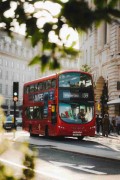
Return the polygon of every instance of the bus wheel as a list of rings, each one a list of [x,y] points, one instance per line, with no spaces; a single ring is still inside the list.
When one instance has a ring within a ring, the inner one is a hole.
[[[84,136],[78,136],[78,138],[77,136],[78,140],[83,140]]]
[[[49,136],[48,130],[48,126],[46,126],[45,129],[45,137],[48,138]]]

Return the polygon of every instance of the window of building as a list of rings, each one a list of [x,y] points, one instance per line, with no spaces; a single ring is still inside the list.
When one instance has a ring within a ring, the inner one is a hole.
[[[0,67],[0,79],[2,79],[2,69]]]
[[[6,99],[6,105],[9,106],[9,99]]]
[[[13,84],[11,87],[11,97],[13,94]]]
[[[14,72],[11,72],[11,80],[14,81]]]
[[[2,94],[2,84],[0,84],[0,94]]]
[[[107,44],[107,24],[108,23],[104,22],[104,44]]]
[[[5,64],[6,68],[8,65],[8,61],[6,59]]]
[[[16,79],[17,77],[17,81],[19,81],[19,75],[18,73]]]
[[[14,62],[11,62],[11,66],[13,69],[14,66]]]
[[[90,46],[90,65],[92,62],[92,46]]]
[[[8,85],[6,85],[5,88],[5,95],[8,95]]]
[[[6,71],[5,78],[5,80],[8,80],[8,71]]]
[[[19,63],[17,63],[17,67],[19,70]]]
[[[0,57],[0,65],[3,65],[3,61]]]
[[[23,63],[23,70],[25,70],[25,65]]]
[[[24,73],[22,77],[22,82],[25,82],[25,78]]]

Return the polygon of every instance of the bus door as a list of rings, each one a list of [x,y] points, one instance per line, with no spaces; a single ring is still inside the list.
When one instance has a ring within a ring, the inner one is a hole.
[[[51,122],[52,124],[56,124],[57,122],[57,115],[56,108],[56,104],[52,104],[51,107]]]

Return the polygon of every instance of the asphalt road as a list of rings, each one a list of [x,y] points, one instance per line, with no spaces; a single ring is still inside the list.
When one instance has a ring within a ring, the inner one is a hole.
[[[118,161],[91,156],[65,151],[60,150],[55,148],[54,146],[46,145],[30,145],[31,150],[32,149],[36,149],[38,151],[38,155],[37,157],[45,163],[46,171],[51,171],[52,174],[58,174],[59,179],[66,179],[64,180],[70,179],[74,179],[78,180],[85,179],[97,179],[95,180],[102,179],[113,179],[114,177],[118,179],[120,178],[120,162]],[[78,145],[78,141],[79,140],[73,139],[71,139],[57,140],[53,138],[51,139],[46,139],[42,137],[38,137],[40,138],[36,138],[40,141],[46,141],[61,142],[66,144],[66,145],[70,143]],[[97,143],[93,142],[81,141],[80,143],[86,147],[87,149],[87,146],[96,146]],[[59,171],[60,173],[57,172]]]
[[[120,177],[120,161],[113,160],[101,158],[97,158],[93,156],[90,156],[78,153],[66,151],[63,151],[59,149],[56,149],[55,143],[60,144],[62,143],[66,146],[70,145],[78,146],[82,147],[83,145],[85,148],[89,147],[93,147],[93,151],[94,151],[96,146],[98,147],[96,148],[106,148],[109,152],[109,148],[102,145],[96,142],[88,141],[90,140],[79,141],[76,139],[69,138],[63,139],[57,139],[53,138],[49,139],[45,139],[44,137],[33,137],[31,138],[27,133],[27,136],[24,132],[21,137],[19,134],[15,142],[16,145],[16,141],[18,141],[18,145],[22,141],[28,141],[32,140],[32,142],[36,142],[34,144],[30,144],[30,148],[32,149],[36,149],[38,151],[38,155],[36,157],[36,166],[35,170],[36,174],[36,178],[35,180],[85,180],[100,180],[98,179],[107,180],[113,180],[114,178],[119,179]],[[15,169],[19,169],[22,168],[19,164],[20,160],[20,156],[18,152],[19,151],[15,152],[10,152],[9,153],[2,157],[2,161],[13,167],[13,165]],[[41,141],[41,144],[37,143]],[[7,133],[7,135],[9,135],[10,136],[11,135]]]

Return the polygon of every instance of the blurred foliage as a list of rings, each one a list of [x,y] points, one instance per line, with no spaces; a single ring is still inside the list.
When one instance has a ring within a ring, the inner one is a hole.
[[[15,144],[6,138],[5,137],[5,132],[2,126],[6,118],[2,108],[1,107],[3,100],[2,96],[0,96],[0,180],[34,180],[35,178],[35,171],[34,173],[35,165],[35,160],[36,154],[37,152],[35,150],[31,151],[27,143],[20,143],[19,146],[15,147],[16,146],[16,142]],[[6,163],[2,163],[1,158],[4,153],[11,153],[11,149],[12,151],[16,151],[17,154],[18,152],[22,154],[23,160],[19,163],[22,163],[24,167],[19,177],[17,177],[15,176],[16,170],[15,170],[11,167],[6,165]],[[15,133],[14,131],[13,134]]]
[[[83,66],[82,64],[81,71],[85,72],[89,72],[90,74],[91,70],[91,66],[90,68],[87,64],[84,64]]]
[[[93,8],[89,5],[90,1],[86,2],[86,0],[70,0],[66,1],[62,0],[33,0],[35,1],[27,0],[26,1],[20,0],[0,0],[0,24],[9,34],[14,28],[14,24],[16,21],[19,25],[26,24],[26,38],[31,38],[31,42],[33,46],[37,45],[41,41],[43,46],[42,52],[38,56],[31,60],[30,64],[40,63],[43,71],[49,63],[49,68],[52,69],[56,68],[60,68],[59,59],[63,54],[67,56],[69,54],[75,58],[79,51],[75,50],[73,45],[66,50],[65,45],[63,41],[60,46],[57,42],[53,47],[54,43],[50,43],[49,36],[50,32],[53,32],[57,36],[59,41],[62,41],[60,35],[61,28],[66,24],[70,27],[79,32],[81,30],[86,32],[90,27],[91,29],[93,24],[98,25],[103,21],[106,21],[107,23],[118,22],[119,24],[120,12],[116,6],[119,0],[93,0]],[[48,3],[59,4],[60,10],[57,15],[53,15],[49,10],[44,8],[41,4],[38,9],[37,3]],[[38,21],[44,17],[44,13],[46,13],[54,19],[54,21],[50,20],[49,22],[45,22],[40,28],[38,25]],[[12,15],[5,14],[12,8],[10,7],[14,7]],[[47,50],[49,50],[51,58],[45,55]],[[43,13],[40,17],[36,16],[37,13]],[[59,52],[59,48],[55,47],[60,47],[61,51]],[[54,59],[52,55],[54,50]],[[65,40],[69,39],[69,35]],[[58,56],[58,52],[61,55]]]
[[[0,142],[0,156],[6,152],[7,153],[11,153],[11,149],[14,150],[16,150],[14,153],[22,153],[23,159],[20,163],[24,164],[23,165],[23,168],[21,172],[22,173],[19,173],[19,176],[17,176],[15,175],[17,171],[19,172],[19,168],[18,170],[13,169],[11,166],[7,166],[3,161],[3,164],[0,160],[0,180],[34,180],[35,178],[35,171],[34,173],[35,165],[35,160],[36,152],[30,150],[27,143],[21,143],[19,149],[18,147],[15,149],[15,147],[13,143],[6,139],[5,138],[3,135],[3,131],[1,136],[0,134],[1,139],[2,138]]]

